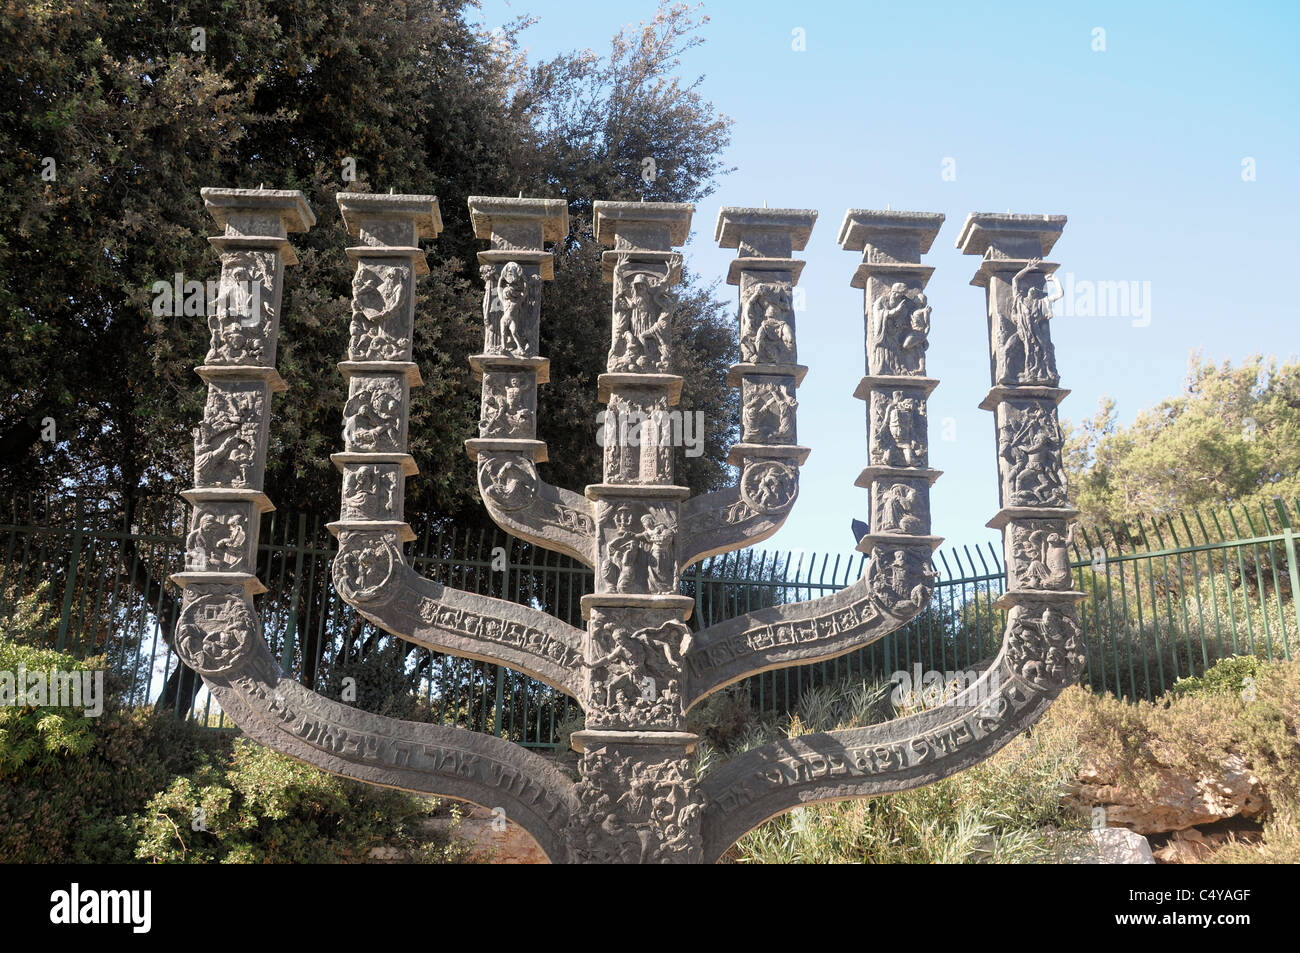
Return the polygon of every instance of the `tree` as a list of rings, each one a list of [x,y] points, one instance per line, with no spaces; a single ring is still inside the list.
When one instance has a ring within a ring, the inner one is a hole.
[[[1072,497],[1086,524],[1120,523],[1133,517],[1166,515],[1204,504],[1240,503],[1257,510],[1261,502],[1271,509],[1273,497],[1282,496],[1288,503],[1300,493],[1300,363],[1256,355],[1235,368],[1227,361],[1220,366],[1193,352],[1182,393],[1140,413],[1130,427],[1118,425],[1115,400],[1104,397],[1097,414],[1068,429],[1065,458]]]
[[[427,386],[412,393],[410,449],[422,471],[407,487],[406,509],[460,524],[486,521],[462,442],[477,432],[479,392],[465,360],[482,342],[474,240],[465,201],[469,194],[525,194],[566,198],[573,213],[571,232],[557,252],[557,277],[544,298],[542,349],[552,357],[553,383],[542,390],[541,435],[552,444],[548,479],[574,487],[599,478],[594,380],[608,339],[608,287],[601,284],[589,210],[597,198],[696,201],[711,192],[730,124],[674,73],[703,25],[685,6],[661,7],[651,23],[619,33],[606,59],[584,50],[529,67],[517,48],[522,19],[493,38],[467,22],[468,0],[400,0],[376,9],[352,0],[147,4],[122,0],[19,1],[0,9],[0,33],[9,54],[0,66],[0,171],[11,186],[0,192],[0,424],[0,493],[75,492],[113,498],[129,509],[145,498],[174,495],[192,482],[191,430],[202,414],[204,388],[191,370],[208,346],[203,319],[153,313],[153,285],[161,280],[216,277],[218,264],[198,189],[208,185],[302,188],[319,219],[315,229],[293,239],[301,264],[286,273],[279,367],[291,390],[275,403],[265,489],[282,508],[329,512],[338,507],[339,475],[328,458],[340,445],[345,383],[335,366],[346,350],[351,274],[335,191],[385,189],[438,195],[446,229],[430,250],[432,273],[419,283],[414,351]],[[725,444],[736,427],[737,403],[721,381],[734,356],[734,336],[722,304],[688,275],[678,319],[686,407],[703,411],[711,426],[703,457],[687,459],[678,479],[700,492],[726,479]],[[179,609],[162,566],[138,565],[127,551],[131,585],[169,633]],[[169,683],[161,703],[184,708],[198,684],[184,668]],[[640,159],[655,156],[662,174],[646,183]],[[320,635],[303,625],[299,643],[308,649]]]

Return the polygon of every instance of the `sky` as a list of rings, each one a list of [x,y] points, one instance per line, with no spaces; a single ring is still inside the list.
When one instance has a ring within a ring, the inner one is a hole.
[[[798,441],[813,450],[801,473],[800,496],[784,528],[762,548],[822,553],[853,551],[850,520],[867,516],[867,491],[852,486],[867,458],[864,407],[850,395],[864,372],[862,293],[848,284],[860,257],[834,243],[847,208],[941,211],[947,218],[925,262],[936,269],[926,292],[933,309],[927,372],[941,382],[929,401],[930,465],[945,472],[931,493],[934,532],[953,546],[997,540],[984,524],[998,510],[993,415],[976,408],[990,387],[984,293],[969,284],[979,262],[954,247],[963,221],[974,211],[1065,214],[1069,223],[1048,260],[1058,262],[1064,291],[1051,326],[1069,421],[1091,416],[1104,396],[1115,398],[1121,424],[1181,390],[1191,352],[1236,364],[1258,352],[1292,360],[1300,353],[1297,296],[1284,287],[1300,259],[1300,138],[1298,134],[1300,3],[781,3],[717,1],[702,4],[704,44],[683,57],[682,76],[704,76],[702,94],[735,123],[724,163],[735,168],[695,210],[686,261],[704,279],[723,276],[735,252],[718,249],[712,238],[720,206],[768,206],[818,209],[801,282],[807,309],[797,314],[799,360],[811,368],[799,391]],[[604,54],[618,28],[653,18],[653,1],[482,0],[481,19],[490,30],[526,13],[539,19],[522,37],[530,59],[585,48]],[[1088,292],[1121,281],[1130,294],[1127,307],[1088,308]],[[737,290],[720,282],[717,293],[734,304]]]

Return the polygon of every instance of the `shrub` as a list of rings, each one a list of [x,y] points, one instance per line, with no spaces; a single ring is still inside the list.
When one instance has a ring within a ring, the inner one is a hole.
[[[178,778],[150,801],[140,820],[141,835],[136,852],[138,859],[156,863],[336,863],[362,859],[369,848],[379,846],[403,848],[418,862],[457,862],[467,860],[469,849],[452,840],[428,834],[419,823],[435,810],[436,802],[334,776],[244,739],[237,739],[228,765],[205,764],[188,776]]]

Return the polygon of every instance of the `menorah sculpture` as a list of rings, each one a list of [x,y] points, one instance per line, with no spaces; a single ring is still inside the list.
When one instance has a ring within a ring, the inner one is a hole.
[[[548,485],[537,473],[547,449],[536,433],[537,388],[549,379],[549,363],[538,347],[543,282],[554,276],[550,243],[569,233],[567,210],[559,200],[470,197],[473,228],[491,247],[482,253],[484,349],[469,360],[483,387],[480,436],[467,441],[485,507],[506,532],[581,560],[595,570],[595,592],[582,598],[585,632],[530,607],[456,590],[420,577],[405,560],[404,482],[417,471],[406,442],[409,390],[422,382],[412,355],[415,278],[429,271],[418,239],[435,238],[443,226],[434,196],[343,193],[336,196],[350,235],[354,278],[343,452],[333,455],[343,486],[333,577],[339,595],[369,621],[416,645],[509,666],[577,698],[587,717],[572,743],[582,756],[576,783],[549,760],[502,739],[466,729],[388,719],[324,697],[285,676],[262,635],[252,596],[264,590],[254,573],[260,515],[273,507],[262,491],[271,395],[285,388],[275,369],[282,276],[295,259],[286,234],[309,229],[315,218],[297,191],[205,189],[202,196],[225,234],[210,240],[221,250],[224,300],[254,301],[252,314],[212,320],[212,345],[198,373],[208,384],[208,402],[196,438],[192,522],[175,650],[247,736],[325,770],[368,782],[500,808],[559,862],[712,862],[760,822],[800,805],[900,791],[938,780],[988,756],[1036,720],[1085,663],[1065,547],[1069,520],[1057,405],[1067,392],[1058,387],[1044,282],[1055,266],[1043,261],[1064,227],[1062,216],[971,215],[957,240],[962,252],[983,256],[973,284],[986,288],[993,387],[983,404],[996,418],[1001,508],[989,525],[1003,531],[1008,563],[1007,624],[1001,649],[975,682],[942,705],[869,727],[801,736],[752,749],[697,779],[685,714],[710,693],[760,671],[829,659],[865,646],[904,625],[928,604],[932,586],[929,488],[940,473],[928,467],[926,399],[938,382],[924,374],[931,312],[923,290],[933,269],[921,263],[944,219],[936,213],[849,210],[838,237],[844,249],[864,253],[852,284],[863,289],[868,371],[854,395],[867,402],[869,459],[856,484],[870,490],[870,525],[858,548],[871,555],[862,579],[828,597],[755,611],[694,632],[688,625],[694,601],[678,592],[681,570],[709,555],[743,548],[775,533],[794,505],[807,448],[797,445],[795,392],[807,369],[798,364],[793,294],[816,213],[808,210],[723,208],[715,232],[721,247],[738,249],[727,282],[739,286],[741,360],[727,377],[741,391],[742,439],[730,452],[739,474],[734,487],[694,497],[673,482],[670,410],[679,400],[682,378],[673,374],[673,294],[693,208],[687,204],[595,202],[595,238],[606,246],[603,275],[613,286],[611,349],[597,388],[607,409],[603,480],[578,493]]]

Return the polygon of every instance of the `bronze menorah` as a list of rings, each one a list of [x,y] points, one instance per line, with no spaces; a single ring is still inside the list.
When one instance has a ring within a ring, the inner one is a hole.
[[[412,352],[415,278],[429,271],[418,240],[436,238],[443,225],[434,196],[342,193],[336,197],[355,245],[346,250],[354,268],[343,451],[333,455],[343,486],[333,577],[339,595],[369,621],[418,646],[509,666],[575,697],[587,716],[572,745],[582,754],[577,782],[541,755],[480,732],[382,717],[321,696],[284,675],[262,635],[253,596],[265,590],[254,573],[260,515],[272,507],[262,490],[272,395],[286,387],[275,370],[283,269],[296,261],[286,235],[311,228],[315,217],[297,191],[205,189],[202,197],[225,233],[209,240],[221,251],[223,289],[252,282],[256,293],[221,297],[251,303],[251,314],[213,316],[211,347],[198,373],[209,385],[205,413],[195,437],[195,488],[185,494],[193,508],[175,649],[246,735],[324,770],[374,783],[501,808],[556,862],[714,862],[752,826],[799,805],[906,790],[945,777],[990,755],[1036,720],[1081,670],[1085,658],[1064,546],[1070,521],[1057,408],[1062,397],[1049,330],[1048,254],[1064,227],[1064,216],[973,214],[963,226],[957,246],[982,258],[973,283],[986,289],[992,388],[981,406],[996,414],[1001,507],[989,525],[1002,531],[1008,561],[1007,624],[1001,649],[975,682],[942,704],[869,727],[802,736],[752,749],[697,779],[686,713],[712,692],[758,672],[836,657],[881,639],[927,607],[933,581],[929,489],[940,473],[930,468],[925,406],[937,381],[925,375],[931,309],[923,291],[933,269],[921,263],[944,221],[939,213],[849,210],[838,235],[844,249],[864,253],[851,283],[864,291],[867,372],[853,395],[867,402],[869,459],[856,484],[870,490],[870,524],[858,547],[871,556],[860,581],[827,597],[751,612],[695,632],[687,625],[695,600],[679,593],[680,572],[705,557],[750,546],[777,531],[791,512],[808,449],[797,444],[795,393],[808,368],[797,363],[794,292],[816,211],[723,207],[715,234],[722,247],[738,249],[727,279],[739,288],[740,356],[727,381],[741,391],[742,439],[729,452],[739,476],[731,488],[693,497],[674,481],[674,416],[683,382],[673,371],[673,296],[693,208],[682,203],[595,202],[594,226],[613,293],[611,347],[597,387],[606,415],[602,480],[579,493],[549,485],[537,474],[548,448],[537,436],[537,388],[549,380],[549,359],[538,353],[543,283],[553,277],[554,257],[545,245],[569,234],[567,209],[560,200],[470,197],[473,228],[491,244],[480,256],[485,346],[468,360],[483,386],[480,435],[467,443],[487,511],[507,533],[574,557],[595,570],[595,592],[582,598],[585,632],[531,607],[457,590],[420,577],[405,561],[404,485],[418,470],[407,448],[409,391],[422,382]]]

